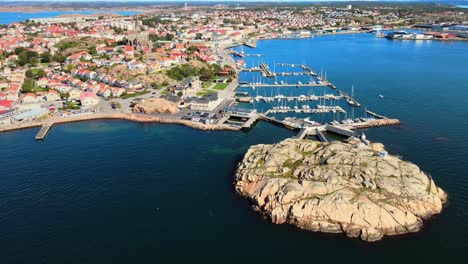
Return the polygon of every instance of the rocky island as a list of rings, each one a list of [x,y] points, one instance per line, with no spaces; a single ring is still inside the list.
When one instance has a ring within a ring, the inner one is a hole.
[[[364,143],[357,139],[353,138],[345,142],[322,143],[308,140],[288,139],[274,145],[257,145],[250,147],[238,167],[235,180],[235,187],[237,192],[251,201],[255,210],[257,210],[276,224],[288,223],[307,230],[335,233],[343,232],[350,237],[358,237],[367,241],[378,241],[385,235],[395,235],[418,231],[422,226],[423,220],[440,213],[447,198],[446,193],[434,183],[431,177],[422,172],[418,166],[388,154],[381,143]]]

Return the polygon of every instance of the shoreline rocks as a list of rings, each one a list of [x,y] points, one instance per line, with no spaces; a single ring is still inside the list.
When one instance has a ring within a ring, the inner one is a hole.
[[[341,142],[322,143],[308,140],[287,139],[272,145],[257,145],[250,147],[238,167],[235,178],[235,188],[237,192],[251,201],[254,209],[266,216],[274,223],[279,224],[288,223],[307,230],[334,233],[344,233],[350,237],[359,237],[366,241],[380,240],[383,236],[417,232],[422,226],[423,220],[441,212],[447,197],[446,193],[434,183],[432,179],[413,164],[386,153],[382,144],[374,143],[367,145],[354,138],[347,143]]]

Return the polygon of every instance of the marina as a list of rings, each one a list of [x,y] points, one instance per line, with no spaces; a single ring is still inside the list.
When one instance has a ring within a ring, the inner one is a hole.
[[[258,118],[293,130],[299,130],[296,138],[305,138],[313,135],[323,142],[328,142],[324,132],[332,133],[344,137],[357,136],[354,130],[367,128],[400,124],[399,119],[390,119],[385,116],[366,109],[359,110],[362,105],[355,97],[353,85],[350,94],[345,92],[327,79],[326,73],[319,75],[304,63],[279,63],[275,62],[269,65],[266,61],[259,62],[252,58],[246,61],[246,67],[241,69],[242,74],[237,88],[234,107],[244,112],[255,111],[256,118],[246,117],[240,120],[235,120],[230,123],[241,128],[250,128]],[[271,67],[289,68],[291,71],[272,71]],[[254,76],[260,72],[260,76]]]

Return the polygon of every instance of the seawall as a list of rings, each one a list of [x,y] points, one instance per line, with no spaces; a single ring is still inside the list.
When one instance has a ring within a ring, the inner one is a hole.
[[[51,118],[41,121],[35,121],[27,123],[15,125],[11,125],[3,127],[0,127],[0,132],[4,132],[35,127],[39,127],[44,124],[51,125],[74,122],[87,121],[87,120],[112,119],[127,120],[135,122],[144,123],[153,123],[174,124],[178,124],[187,126],[193,128],[203,130],[224,130],[237,131],[238,129],[228,126],[224,125],[206,124],[199,123],[186,120],[163,118],[155,116],[136,114],[114,113],[99,113],[95,114],[91,114],[81,115],[62,117],[55,117]]]

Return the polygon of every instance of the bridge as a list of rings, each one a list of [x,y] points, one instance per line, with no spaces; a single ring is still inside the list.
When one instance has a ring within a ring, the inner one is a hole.
[[[335,126],[329,125],[328,125],[324,128],[328,131],[331,132],[344,136],[351,137],[356,136],[356,133],[353,131],[343,128]]]
[[[320,141],[326,143],[328,143],[328,141],[321,131],[320,132],[319,128],[316,128],[316,134]]]

